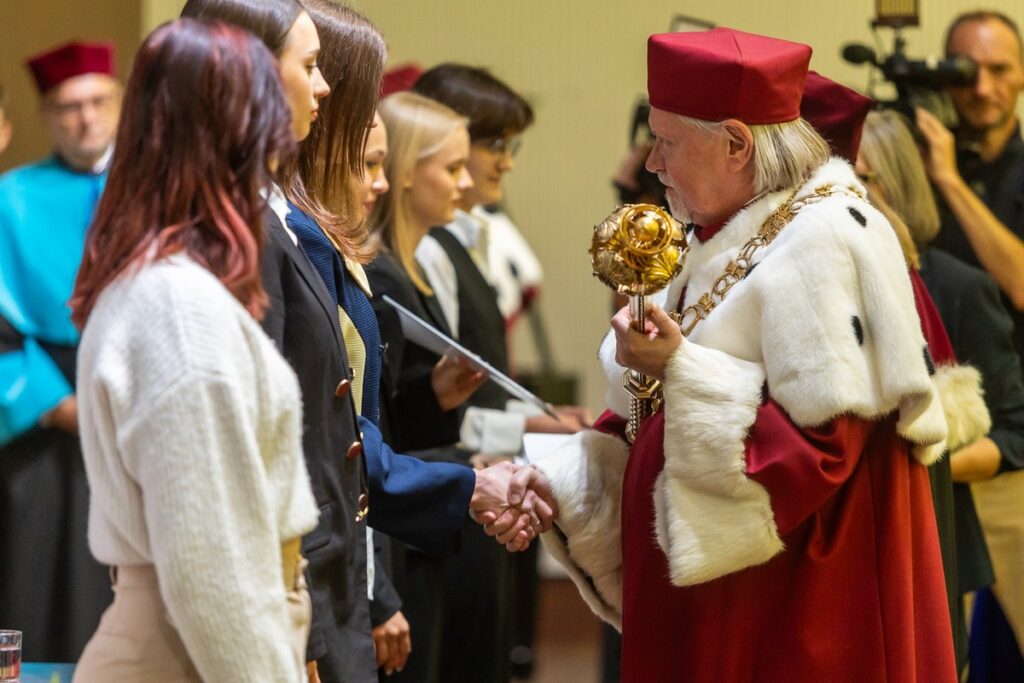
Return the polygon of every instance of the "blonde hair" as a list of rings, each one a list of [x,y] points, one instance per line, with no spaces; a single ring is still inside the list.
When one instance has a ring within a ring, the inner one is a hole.
[[[881,197],[870,197],[871,202],[890,224],[895,233],[907,265],[914,270],[920,270],[920,254],[917,246],[914,241],[910,230],[898,213]]]
[[[940,219],[933,193],[917,146],[904,117],[895,111],[872,111],[867,116],[860,147],[860,155],[877,176],[877,183],[884,195],[883,199],[902,219],[909,229],[912,238],[918,246],[926,245],[936,236],[940,227]]]
[[[399,92],[381,100],[378,110],[388,131],[389,151],[385,161],[385,172],[391,183],[391,190],[377,201],[370,219],[371,225],[380,230],[383,243],[394,255],[417,289],[426,295],[433,294],[415,261],[415,250],[420,236],[415,233],[411,224],[404,180],[412,173],[417,165],[437,153],[450,135],[461,127],[466,128],[468,120],[438,102],[410,92]]]
[[[809,179],[812,173],[830,158],[830,149],[828,144],[813,127],[801,117],[793,121],[775,124],[752,125],[748,126],[753,138],[754,154],[753,160],[754,166],[753,191],[755,195],[801,185]],[[681,120],[692,127],[711,134],[724,134],[724,122],[711,122],[680,115]]]

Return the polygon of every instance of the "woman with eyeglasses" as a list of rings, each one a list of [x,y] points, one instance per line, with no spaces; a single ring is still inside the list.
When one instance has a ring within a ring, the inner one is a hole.
[[[262,192],[294,150],[289,107],[283,95],[275,60],[262,43],[238,28],[179,19],[154,31],[139,50],[127,89],[109,180],[88,238],[72,301],[74,321],[84,329],[79,353],[78,390],[83,449],[91,490],[89,545],[98,559],[114,567],[115,598],[76,666],[76,683],[147,681],[303,681],[310,610],[298,548],[300,536],[316,526],[317,512],[301,450],[301,410],[297,378],[259,324],[272,304],[258,271],[264,236]]]
[[[452,333],[416,258],[416,247],[433,226],[451,220],[464,193],[473,184],[465,165],[470,152],[465,120],[440,103],[411,93],[398,93],[383,99],[379,108],[390,142],[384,170],[392,189],[377,202],[370,219],[381,240],[381,252],[366,270],[375,296],[373,301],[385,346],[386,391],[382,404],[388,407],[390,428],[397,444],[408,449],[436,448],[422,457],[453,460],[468,471],[471,451],[456,450],[462,414],[448,410],[438,416],[438,406],[425,407],[406,400],[404,387],[410,385],[436,362],[437,356],[404,341],[397,312],[381,300],[385,293],[443,332]],[[406,555],[406,584],[416,586],[407,592],[407,610],[415,642],[427,644],[413,651],[406,680],[465,680],[456,660],[476,657],[480,663],[469,676],[476,680],[492,680],[492,674],[507,667],[507,648],[503,647],[506,622],[497,607],[504,602],[496,576],[505,553],[478,528],[467,522],[457,556],[444,560],[447,565],[462,557],[478,558],[472,568],[460,567],[458,597],[446,592],[442,599],[440,568],[436,561],[411,551]],[[455,613],[448,610],[448,601],[469,600],[472,607]],[[463,639],[463,631],[446,628],[451,622],[472,630],[473,638]],[[480,467],[477,477],[495,469]],[[439,649],[443,632],[445,650]],[[497,467],[512,466],[506,461]]]
[[[422,73],[411,90],[441,103],[467,118],[471,145],[466,165],[474,184],[462,195],[453,219],[435,226],[417,248],[416,257],[436,295],[454,337],[502,371],[509,372],[508,330],[536,296],[542,276],[539,261],[508,217],[496,207],[504,197],[504,176],[514,169],[522,133],[533,123],[533,111],[526,99],[485,69],[447,62]],[[485,385],[470,398],[460,428],[460,443],[479,453],[473,459],[484,466],[519,454],[525,432],[570,432],[588,426],[593,419],[586,410],[571,405],[557,408],[563,419],[555,420],[509,397],[496,384]],[[507,678],[511,656],[520,675],[530,672],[533,613],[531,609],[536,585],[536,556],[514,557],[495,557],[498,593],[507,596],[499,619],[509,632],[497,646],[496,659],[503,663],[493,680]],[[475,561],[465,552],[446,567],[445,588],[448,611],[458,613],[471,608],[472,594],[457,589],[466,569],[458,563]],[[451,675],[466,677],[476,664],[466,649],[449,658],[463,666]],[[452,626],[467,641],[480,631],[466,620]]]
[[[929,245],[940,229],[939,215],[920,155],[906,120],[895,111],[875,111],[867,116],[856,167],[868,190],[871,201],[888,213],[898,235],[903,230],[908,238],[900,239],[908,260],[918,271],[933,299],[959,362],[974,366],[981,373],[985,404],[991,417],[991,428],[980,432],[951,429],[949,464],[940,463],[932,468],[947,467],[954,485],[956,603],[952,606],[961,668],[966,664],[966,631],[959,597],[993,583],[994,563],[997,593],[1005,594],[1013,606],[1019,572],[1010,572],[1014,555],[1024,550],[1024,528],[1011,529],[1006,526],[1008,493],[1017,507],[1021,488],[1012,486],[1012,477],[996,476],[1024,467],[1024,378],[1012,338],[1013,324],[1000,300],[997,286],[986,274]],[[958,395],[961,412],[971,404]],[[1024,627],[1024,612],[1017,612],[1018,624]],[[983,530],[993,552],[990,561]]]
[[[498,308],[510,326],[533,300],[543,278],[539,260],[511,220],[498,206],[503,198],[504,175],[513,170],[524,132],[533,122],[533,110],[524,98],[484,69],[453,63],[443,63],[421,74],[412,87],[413,92],[435,99],[468,118],[471,147],[467,165],[475,186],[466,192],[452,225],[464,243],[478,250],[488,279],[496,291]],[[456,296],[452,296],[452,303],[445,304],[450,320],[457,327],[458,316]],[[428,274],[438,279],[431,271],[432,263],[425,261]],[[432,245],[429,239],[424,247],[429,254]],[[440,280],[437,289],[446,292]]]

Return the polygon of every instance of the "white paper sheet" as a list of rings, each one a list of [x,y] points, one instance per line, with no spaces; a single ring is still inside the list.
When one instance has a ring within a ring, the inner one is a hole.
[[[567,434],[525,433],[523,439],[523,453],[527,463],[536,463],[548,457],[568,442],[575,435]]]
[[[559,419],[551,405],[547,403],[503,373],[495,368],[478,355],[463,346],[411,312],[387,295],[383,295],[383,300],[395,309],[399,314],[403,335],[408,340],[440,355],[447,355],[453,358],[465,358],[471,367],[483,372],[513,397],[533,405],[555,419]]]

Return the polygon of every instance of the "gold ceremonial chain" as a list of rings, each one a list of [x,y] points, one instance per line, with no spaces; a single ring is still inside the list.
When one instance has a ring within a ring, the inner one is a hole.
[[[732,287],[743,279],[751,269],[754,256],[761,249],[770,245],[797,213],[808,205],[816,203],[835,194],[845,194],[864,200],[863,194],[854,187],[839,185],[823,185],[816,188],[811,195],[797,198],[794,193],[767,218],[757,234],[750,238],[741,248],[738,255],[726,265],[724,272],[714,283],[710,290],[701,295],[696,303],[685,308],[680,312],[673,311],[669,315],[680,325],[683,336],[688,336],[700,321],[708,317],[714,308],[722,302]]]

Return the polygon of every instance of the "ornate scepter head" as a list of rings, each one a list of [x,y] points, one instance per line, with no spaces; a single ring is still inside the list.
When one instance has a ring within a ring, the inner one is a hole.
[[[650,204],[621,205],[594,229],[590,253],[592,257],[593,274],[605,284],[621,294],[630,296],[630,305],[635,328],[642,332],[645,328],[645,298],[667,287],[682,268],[687,244],[681,225],[664,209]],[[627,436],[632,443],[642,420],[656,411],[661,401],[660,381],[629,369],[623,376],[624,386],[632,397]]]
[[[684,251],[687,245],[681,225],[664,209],[650,204],[627,204],[619,207],[594,229],[590,253],[592,257],[593,274],[605,284],[624,296],[643,296],[653,294],[666,287],[682,268]]]

